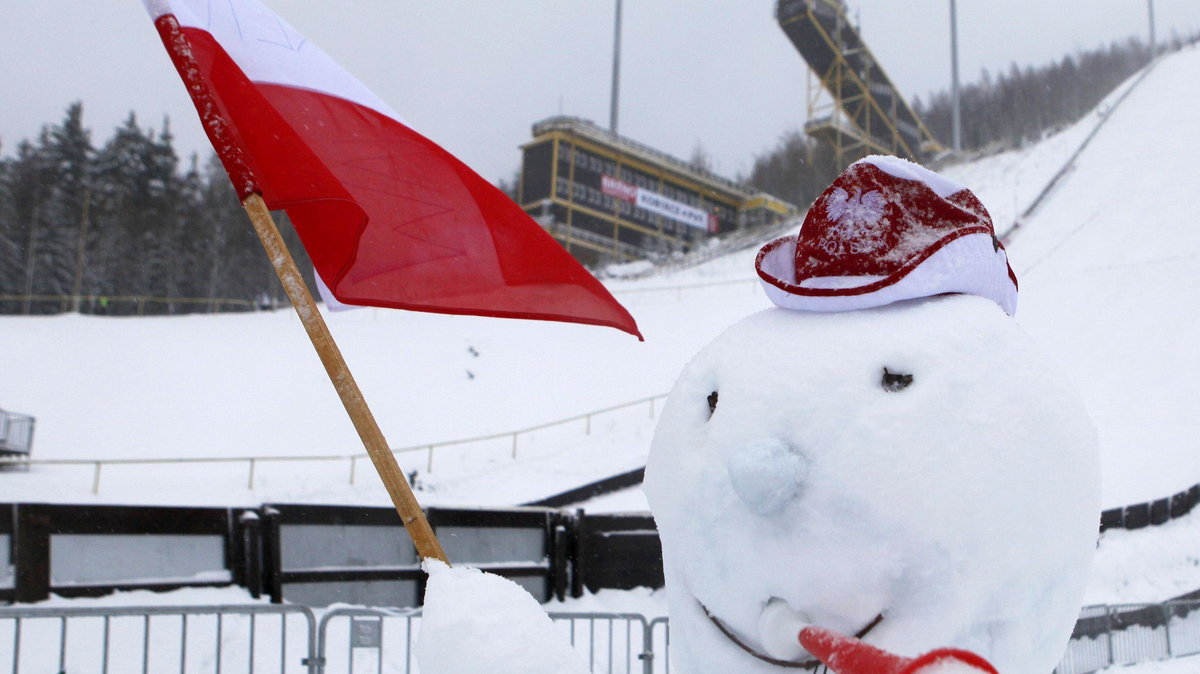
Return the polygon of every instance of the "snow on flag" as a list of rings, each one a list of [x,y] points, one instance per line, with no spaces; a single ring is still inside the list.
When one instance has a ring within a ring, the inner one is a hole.
[[[256,0],[143,0],[191,97],[208,136],[242,199],[258,192],[272,209],[286,209],[318,273],[335,298],[344,303],[432,312],[562,321],[609,326],[640,336],[633,318],[604,287],[509,198],[445,150],[410,128],[390,107],[305,38]]]

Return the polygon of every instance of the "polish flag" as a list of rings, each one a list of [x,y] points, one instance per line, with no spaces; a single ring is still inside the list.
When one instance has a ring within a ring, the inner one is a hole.
[[[602,285],[509,198],[445,150],[410,128],[390,107],[303,36],[255,0],[144,0],[169,54],[185,84],[210,139],[241,199],[258,192],[271,209],[286,209],[322,281],[340,303],[433,312],[562,321],[609,326],[640,336],[633,318]]]

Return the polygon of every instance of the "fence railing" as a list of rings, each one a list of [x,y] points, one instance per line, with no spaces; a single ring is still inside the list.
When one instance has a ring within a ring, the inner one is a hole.
[[[88,466],[92,468],[92,494],[99,494],[104,468],[113,466],[191,464],[246,464],[246,489],[254,489],[256,472],[259,464],[278,462],[345,462],[348,483],[354,485],[358,475],[358,462],[370,459],[366,453],[349,454],[273,456],[147,458],[112,459],[33,459],[26,457],[0,457],[0,467],[7,466],[29,467],[38,466]],[[400,447],[390,450],[395,454],[426,453],[425,472],[433,472],[435,452],[454,447],[463,448],[488,442],[505,441],[512,459],[518,458],[520,440],[538,431],[578,424],[585,435],[591,435],[593,421],[596,417],[641,406],[646,407],[649,419],[654,419],[657,412],[657,404],[668,394],[660,394],[641,399],[511,431],[465,438]]]
[[[287,299],[272,298],[262,301],[228,298],[207,298],[107,295],[36,295],[0,294],[0,315],[12,315],[29,314],[35,302],[41,310],[50,307],[54,310],[39,313],[64,313],[72,311],[82,311],[89,314],[130,316],[162,313],[151,307],[189,307],[192,312],[246,311],[284,308],[291,305]],[[731,285],[758,285],[759,279],[753,276],[710,282],[669,285],[641,288],[613,289],[612,294],[616,296],[653,293],[674,293],[679,299],[684,291]],[[704,251],[688,257],[687,261],[656,268],[653,273],[661,272],[665,267],[674,270],[698,264],[739,249],[738,247],[724,247],[711,251]],[[791,223],[787,227],[777,228],[765,233],[764,237],[785,231],[795,223]],[[628,280],[645,278],[646,275],[624,277]],[[754,244],[755,240],[741,244],[741,248]]]
[[[396,612],[378,609],[343,608],[328,612],[320,619],[317,650],[318,674],[349,674],[386,671],[398,674],[419,674],[415,653],[420,624],[420,611]],[[550,617],[563,641],[570,643],[588,666],[590,672],[609,674],[670,674],[667,659],[667,618],[649,620],[638,613],[549,613]]]
[[[180,307],[190,307],[190,312],[201,311],[213,312],[234,310],[240,311],[287,306],[286,299],[282,302],[273,298],[267,305],[244,299],[142,296],[124,295],[42,295],[0,294],[0,314],[35,314],[81,312],[92,314],[135,315],[141,316],[147,313],[162,313],[152,308],[164,305],[169,308]]]
[[[1200,484],[1195,484],[1188,489],[1160,499],[1127,506],[1109,509],[1102,512],[1100,528],[1102,532],[1112,528],[1137,529],[1147,526],[1164,524],[1169,521],[1188,515],[1200,501]]]
[[[420,611],[341,607],[324,613],[318,623],[311,608],[295,605],[0,608],[0,672],[9,664],[8,672],[89,671],[109,672],[216,671],[345,674],[380,672],[419,674],[414,650],[420,631]],[[1085,607],[1056,674],[1086,674],[1117,665],[1128,665],[1200,654],[1200,602],[1169,602],[1162,604]],[[613,674],[670,674],[668,618],[649,619],[637,613],[553,613],[549,614],[562,639],[570,643],[594,672]]]
[[[317,647],[318,674],[349,674],[385,671],[400,674],[420,674],[414,653],[420,626],[420,612],[361,608],[339,608],[326,613],[320,620]],[[560,637],[573,646],[592,672],[610,674],[669,674],[667,617],[649,619],[637,613],[583,613],[551,612],[550,616]]]
[[[318,622],[311,608],[295,605],[217,605],[209,606],[5,608],[0,608],[0,672],[111,672],[123,674],[159,672],[218,672],[332,674],[376,673],[419,674],[415,653],[420,624],[420,612],[361,608],[339,608],[326,612]],[[557,628],[588,664],[591,672],[614,674],[669,674],[666,618],[648,620],[640,614],[552,613],[550,617]]]
[[[1084,607],[1064,657],[1055,674],[1085,674],[1113,666],[1128,665],[1200,654],[1200,599],[1152,604],[1105,605]]]
[[[415,650],[420,619],[420,611],[396,611],[360,608],[340,608],[328,612],[321,617],[317,633],[317,668],[314,674],[352,674],[356,672],[386,672],[400,674],[412,674],[416,672]]]

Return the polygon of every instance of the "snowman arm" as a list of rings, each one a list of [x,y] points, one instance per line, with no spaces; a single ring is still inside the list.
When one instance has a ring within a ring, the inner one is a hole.
[[[849,637],[827,629],[816,627],[805,627],[798,636],[803,647],[839,674],[932,674],[935,670],[939,674],[998,674],[997,670],[983,658],[971,652],[955,649],[938,649],[916,658],[909,658],[893,654],[865,643],[857,638]]]

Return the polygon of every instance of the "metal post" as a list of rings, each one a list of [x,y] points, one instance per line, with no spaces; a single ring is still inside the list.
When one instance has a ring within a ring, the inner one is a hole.
[[[108,674],[109,666],[109,658],[111,639],[111,621],[110,616],[105,615],[103,622],[103,637],[102,642],[103,646],[102,657],[102,674]]]
[[[1154,12],[1154,4],[1153,0],[1148,0],[1149,37],[1149,42],[1152,56],[1157,54],[1156,30]]]
[[[149,657],[151,633],[150,626],[150,615],[146,614],[143,618],[142,653],[142,670],[143,674],[149,673]]]
[[[574,564],[571,574],[571,597],[578,598],[583,596],[585,587],[586,563],[586,551],[587,523],[585,510],[579,507],[570,521],[573,529],[570,558]]]
[[[613,61],[610,118],[610,131],[615,135],[618,131],[619,89],[622,12],[622,0],[615,0],[614,50]]]
[[[243,512],[239,518],[242,529],[242,538],[243,556],[242,581],[252,598],[257,599],[261,597],[263,588],[262,553],[261,520],[257,512],[250,510]]]
[[[1110,665],[1114,664],[1113,635],[1113,629],[1112,618],[1115,610],[1111,607],[1105,607],[1106,630],[1108,657],[1108,664]]]
[[[262,548],[263,591],[270,596],[271,603],[278,604],[283,603],[282,576],[283,563],[282,558],[280,511],[268,506],[262,509],[261,514],[260,532]]]
[[[962,147],[961,138],[961,122],[958,47],[956,0],[950,0],[951,46],[952,92],[952,145],[955,152],[961,152]]]
[[[65,668],[67,638],[68,627],[67,616],[63,615],[60,620],[60,642],[59,647],[58,672],[66,672],[66,666]]]
[[[642,627],[643,631],[643,653],[638,656],[643,662],[643,674],[654,674],[654,661],[655,655],[653,645],[653,623],[643,619]]]
[[[1171,619],[1171,612],[1169,604],[1165,603],[1160,605],[1163,617],[1165,644],[1168,658],[1173,657],[1173,652],[1171,640],[1171,631],[1170,627]]]

